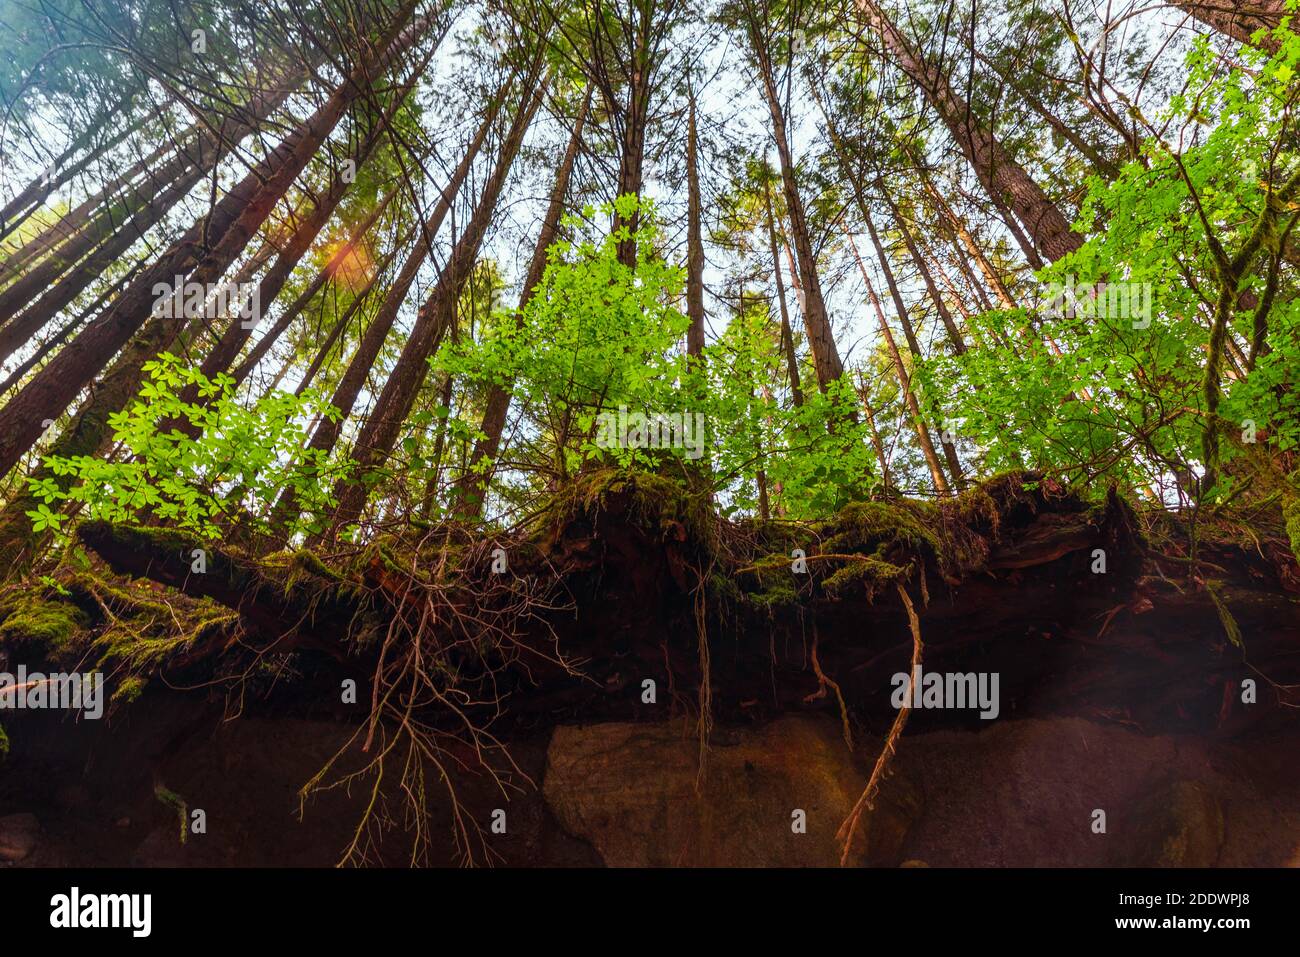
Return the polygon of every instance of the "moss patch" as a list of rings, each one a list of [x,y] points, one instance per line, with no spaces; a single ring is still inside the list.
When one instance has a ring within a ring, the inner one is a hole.
[[[755,606],[770,607],[797,602],[804,582],[815,582],[828,597],[843,598],[860,590],[870,599],[882,588],[908,578],[929,566],[952,583],[983,567],[1007,517],[1021,510],[1031,515],[1042,495],[1037,474],[1014,472],[995,477],[951,499],[935,502],[908,499],[851,502],[829,520],[801,525],[786,523],[778,531],[751,524],[758,545],[746,570],[757,576],[758,589],[749,589],[746,599]],[[807,577],[793,573],[791,549],[803,548],[807,565]]]
[[[78,607],[65,598],[50,598],[43,595],[19,594],[6,602],[0,609],[3,619],[0,623],[0,642],[30,642],[43,646],[53,656],[67,648],[76,634],[84,628],[87,622],[87,615]]]
[[[671,536],[677,527],[683,528],[689,540],[697,544],[707,553],[716,552],[718,545],[718,522],[709,496],[701,489],[692,487],[689,481],[645,471],[606,467],[585,473],[557,493],[549,511],[552,521],[562,524],[580,516],[595,518],[598,513],[607,510],[615,497],[627,501],[629,516],[633,523],[660,536]]]

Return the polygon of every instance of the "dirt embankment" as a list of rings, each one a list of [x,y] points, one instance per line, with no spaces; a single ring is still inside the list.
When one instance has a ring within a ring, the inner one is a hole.
[[[902,594],[916,606],[926,672],[998,675],[998,716],[987,721],[975,709],[917,708],[848,862],[872,865],[1234,865],[1296,863],[1300,836],[1296,687],[1300,685],[1300,569],[1280,538],[1202,528],[1194,552],[1175,519],[1140,515],[1114,498],[1090,504],[1053,485],[1001,479],[942,506],[903,502],[858,503],[827,523],[728,526],[696,499],[653,476],[599,475],[568,493],[533,527],[494,540],[452,530],[338,555],[253,556],[211,549],[202,575],[189,562],[194,543],[172,532],[93,525],[82,528],[88,563],[57,582],[4,595],[0,647],[5,666],[104,668],[114,700],[104,721],[77,721],[49,712],[0,714],[11,748],[0,769],[0,856],[25,866],[69,864],[298,865],[490,862],[511,865],[832,865],[840,859],[836,832],[863,790],[895,716],[894,675],[907,671],[914,646]]]

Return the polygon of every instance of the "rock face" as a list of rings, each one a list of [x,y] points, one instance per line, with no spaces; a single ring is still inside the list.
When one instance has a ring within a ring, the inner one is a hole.
[[[942,731],[903,737],[896,759],[900,772],[916,780],[924,795],[926,812],[910,830],[903,853],[933,866],[1032,867],[1269,867],[1297,865],[1295,836],[1300,833],[1300,772],[1295,768],[1296,736],[1291,734],[1267,741],[1215,742],[1192,736],[1149,735],[1124,725],[1062,718],[996,721],[979,733]],[[1093,829],[1095,811],[1105,811],[1106,829],[1102,834]]]
[[[1224,815],[1218,798],[1202,785],[1186,780],[1178,780],[1152,791],[1136,805],[1133,817],[1133,839],[1123,863],[1138,866],[1165,867],[1210,867],[1216,864],[1224,838]]]
[[[15,862],[24,860],[34,851],[40,841],[40,825],[35,815],[28,813],[22,813],[0,817],[0,861]]]
[[[705,771],[697,792],[698,746],[693,724],[681,721],[659,724],[615,723],[556,729],[549,748],[544,793],[550,807],[566,831],[590,843],[609,866],[835,866],[841,853],[834,836],[867,782],[832,722],[789,716],[757,729],[717,731],[709,747]],[[898,864],[902,843],[920,805],[904,779],[891,779],[854,848],[853,864]],[[805,832],[795,832],[802,817]]]

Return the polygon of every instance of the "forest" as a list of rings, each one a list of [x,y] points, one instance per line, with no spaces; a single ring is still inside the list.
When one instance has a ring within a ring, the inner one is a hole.
[[[1003,865],[1224,866],[1300,863],[1300,78],[1300,8],[1283,0],[0,0],[0,861],[31,865]]]

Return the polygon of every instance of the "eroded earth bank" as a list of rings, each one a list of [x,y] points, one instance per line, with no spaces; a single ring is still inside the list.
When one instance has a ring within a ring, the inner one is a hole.
[[[650,472],[590,474],[527,524],[492,539],[452,526],[423,529],[335,554],[285,553],[254,561],[238,543],[212,548],[163,530],[89,523],[79,528],[80,551],[54,576],[5,593],[0,638],[3,671],[106,673],[103,718],[56,710],[0,710],[8,751],[0,767],[0,859],[12,866],[441,864],[556,865],[1069,865],[1256,866],[1300,863],[1300,614],[1300,570],[1280,524],[1256,517],[1250,535],[1225,523],[1141,511],[1114,496],[1091,503],[1037,476],[1004,476],[939,506],[903,500],[856,503],[825,523],[726,523],[704,498]],[[978,707],[910,707],[900,728],[896,675],[910,674],[917,653],[924,674],[997,676],[996,717]],[[856,805],[861,813],[846,855],[843,839]]]

